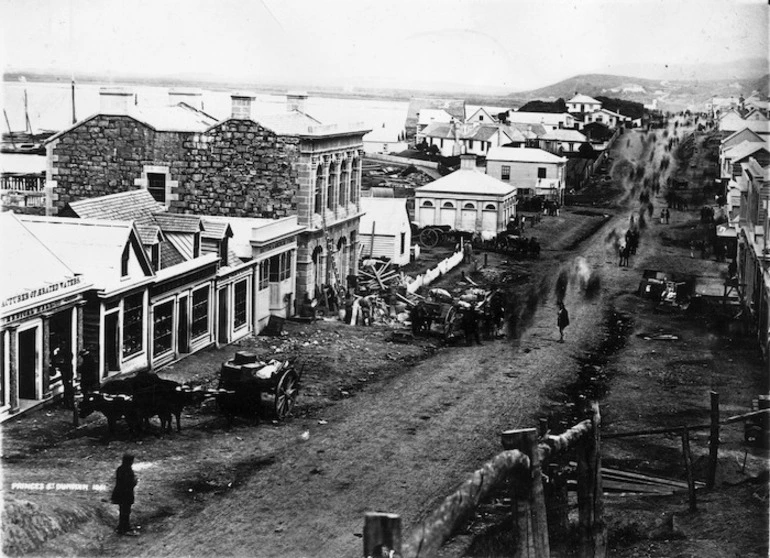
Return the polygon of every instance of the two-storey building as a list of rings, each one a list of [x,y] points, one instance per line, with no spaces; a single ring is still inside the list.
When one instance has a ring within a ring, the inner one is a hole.
[[[515,186],[522,198],[539,195],[563,205],[565,181],[566,158],[540,149],[526,148],[501,147],[492,149],[487,153],[486,170],[487,174],[497,179]]]

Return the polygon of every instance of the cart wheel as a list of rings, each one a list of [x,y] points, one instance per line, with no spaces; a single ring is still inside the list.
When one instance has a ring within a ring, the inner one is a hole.
[[[296,398],[299,390],[298,376],[294,370],[287,370],[281,377],[277,384],[275,392],[274,407],[275,416],[279,420],[283,420],[290,414],[294,407],[296,402]]]
[[[424,247],[431,248],[435,247],[439,241],[439,233],[434,229],[427,228],[421,231],[419,238],[420,242]]]

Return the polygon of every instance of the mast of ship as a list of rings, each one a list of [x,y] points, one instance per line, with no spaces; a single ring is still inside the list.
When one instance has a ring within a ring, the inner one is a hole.
[[[77,122],[76,118],[75,97],[75,88],[74,71],[71,77],[71,96],[72,118],[72,123],[74,124]]]
[[[8,132],[8,138],[9,138],[14,149],[17,147],[13,138],[13,132],[11,128],[7,114],[7,112],[4,108],[3,111],[7,127],[8,127],[9,134]]]
[[[25,85],[24,92],[24,100],[25,120],[26,132],[32,137],[32,128],[28,112],[28,98],[26,86]]]

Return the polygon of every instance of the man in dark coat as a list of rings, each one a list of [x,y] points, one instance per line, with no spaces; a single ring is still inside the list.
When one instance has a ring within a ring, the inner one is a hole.
[[[466,345],[471,346],[473,339],[478,345],[482,345],[480,338],[479,327],[478,320],[479,322],[479,315],[474,305],[468,309],[464,310],[463,316],[461,321],[466,340]]]
[[[79,352],[78,367],[78,373],[80,377],[80,382],[82,391],[85,392],[97,391],[99,388],[99,382],[97,366],[92,353],[88,349],[84,349]]]
[[[134,456],[130,454],[124,454],[121,466],[116,469],[116,483],[112,494],[111,501],[119,506],[119,522],[117,530],[118,534],[131,534],[133,531],[130,526],[130,519],[131,507],[134,502],[134,488],[137,483],[137,479],[133,471],[132,467],[134,460]]]
[[[564,329],[569,325],[569,317],[568,312],[561,300],[558,303],[557,326],[558,325],[560,336],[559,342],[564,342],[563,333]]]

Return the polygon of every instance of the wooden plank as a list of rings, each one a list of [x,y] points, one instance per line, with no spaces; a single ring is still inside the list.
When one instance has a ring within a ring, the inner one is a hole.
[[[683,457],[687,479],[689,508],[690,512],[695,512],[697,507],[696,501],[695,488],[692,469],[692,460],[689,441],[689,433],[687,429],[683,427],[682,432],[682,437]]]
[[[668,487],[660,485],[653,485],[641,483],[625,482],[613,479],[603,479],[603,487],[605,492],[641,493],[650,494],[662,494],[667,495],[674,494],[676,490],[674,487]]]
[[[711,421],[709,443],[709,464],[706,485],[708,489],[714,488],[715,483],[718,458],[719,438],[719,393],[712,391],[710,394],[710,401],[711,411],[710,415]]]

